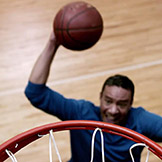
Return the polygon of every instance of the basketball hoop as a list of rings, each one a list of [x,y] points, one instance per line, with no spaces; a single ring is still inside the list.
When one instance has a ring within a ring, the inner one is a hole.
[[[66,130],[74,130],[78,129],[87,130],[94,130],[98,128],[104,132],[113,134],[118,135],[133,141],[137,143],[141,143],[147,146],[148,150],[152,152],[154,154],[161,159],[162,159],[162,147],[155,142],[145,136],[127,128],[118,125],[102,122],[97,121],[81,120],[75,120],[71,121],[65,121],[48,124],[38,127],[31,129],[16,136],[12,138],[0,145],[0,161],[4,161],[5,160],[9,157],[5,150],[8,150],[12,155],[14,154],[22,148],[29,144],[30,143],[38,139],[47,134],[49,134],[50,130],[54,132]]]

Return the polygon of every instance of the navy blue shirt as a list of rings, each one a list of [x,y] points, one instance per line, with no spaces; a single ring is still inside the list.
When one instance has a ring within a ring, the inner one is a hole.
[[[89,120],[102,121],[100,112],[100,108],[89,101],[83,100],[78,100],[65,98],[64,96],[54,91],[43,84],[34,84],[29,81],[25,91],[25,93],[28,99],[30,100],[31,104],[47,113],[51,114],[57,117],[61,120]],[[127,117],[127,121],[125,127],[126,127],[144,135],[153,140],[157,142],[162,142],[162,117],[154,114],[147,111],[141,107],[136,108],[131,108],[129,112]],[[107,133],[104,133],[104,141],[105,161],[114,162],[132,162],[129,152],[129,148],[134,142],[123,137]],[[89,162],[91,157],[91,143],[93,131],[91,130],[70,130],[71,145],[71,149],[72,155],[70,162]],[[101,142],[100,135],[101,134],[97,133],[95,139],[95,143],[94,162],[98,162],[102,161],[101,146]],[[133,149],[134,158],[136,162],[140,162],[140,158],[143,147],[137,147]]]

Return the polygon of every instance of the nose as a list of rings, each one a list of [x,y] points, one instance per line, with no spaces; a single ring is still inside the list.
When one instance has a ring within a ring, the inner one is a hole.
[[[119,111],[116,104],[112,104],[110,108],[108,110],[109,114],[114,115],[118,114],[119,112]]]

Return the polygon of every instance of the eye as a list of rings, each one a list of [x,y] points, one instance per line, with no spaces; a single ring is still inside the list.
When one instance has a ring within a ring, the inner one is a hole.
[[[105,100],[105,101],[107,105],[112,104],[112,100],[106,99]]]
[[[116,104],[122,108],[126,107],[128,104],[127,102],[118,102],[120,103]]]

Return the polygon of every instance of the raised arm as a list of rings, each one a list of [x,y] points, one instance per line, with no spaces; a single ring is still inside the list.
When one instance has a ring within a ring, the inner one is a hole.
[[[38,58],[32,70],[31,74],[29,78],[30,82],[38,84],[45,84],[48,78],[49,73],[51,64],[57,50],[59,46],[59,44],[53,32],[52,32],[48,41],[44,49]]]

